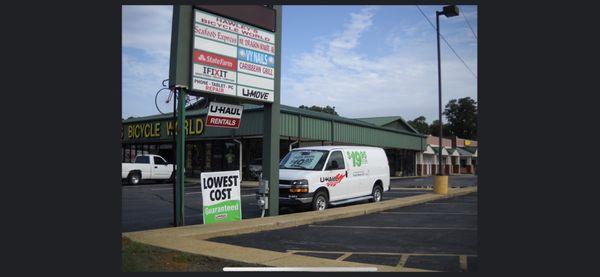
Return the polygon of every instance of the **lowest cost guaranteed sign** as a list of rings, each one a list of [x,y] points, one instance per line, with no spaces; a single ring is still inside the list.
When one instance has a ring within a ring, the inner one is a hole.
[[[203,218],[204,224],[209,224],[221,222],[239,221],[242,218],[241,207],[240,184],[239,171],[224,171],[220,172],[213,172],[201,173],[201,181],[203,204]]]
[[[206,126],[218,127],[231,128],[239,128],[243,109],[243,105],[234,105],[222,103],[215,102],[211,102],[208,111],[207,115]]]

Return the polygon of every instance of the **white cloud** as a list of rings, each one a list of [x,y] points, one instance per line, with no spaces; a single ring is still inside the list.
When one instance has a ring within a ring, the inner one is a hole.
[[[122,6],[122,74],[123,114],[127,116],[132,115],[136,116],[153,114],[157,113],[154,104],[154,95],[162,86],[162,81],[168,77],[172,10],[172,6]]]
[[[282,78],[282,103],[295,106],[303,105],[334,105],[340,115],[350,117],[364,117],[394,115],[400,115],[408,119],[424,114],[430,121],[437,117],[437,68],[435,51],[434,34],[426,21],[415,25],[396,28],[390,36],[382,38],[381,42],[393,46],[391,54],[376,56],[372,55],[366,56],[356,50],[362,37],[373,25],[376,8],[366,7],[356,13],[351,14],[349,23],[345,25],[343,30],[333,35],[329,40],[321,39],[309,50],[292,59],[290,71]],[[443,103],[452,98],[470,96],[476,99],[476,81],[456,57],[450,57],[443,51]],[[477,61],[464,58],[470,66]]]
[[[128,6],[126,5],[122,7],[122,46],[144,50],[150,54],[157,54],[168,58],[170,49],[170,40],[172,13],[172,6],[155,6],[139,5]]]

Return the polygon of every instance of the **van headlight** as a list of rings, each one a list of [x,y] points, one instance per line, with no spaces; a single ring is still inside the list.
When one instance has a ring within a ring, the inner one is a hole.
[[[291,182],[290,194],[291,193],[308,193],[308,180],[304,180],[295,180]]]

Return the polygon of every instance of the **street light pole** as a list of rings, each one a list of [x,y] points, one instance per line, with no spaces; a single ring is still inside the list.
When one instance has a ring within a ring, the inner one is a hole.
[[[440,45],[440,40],[439,19],[440,15],[444,13],[442,12],[436,11],[436,22],[437,44],[437,52],[438,74],[438,85],[439,117],[439,141],[438,162],[439,164],[438,175],[444,175],[444,169],[442,163],[442,137],[443,133],[442,116],[442,100],[441,77],[441,68]]]
[[[459,8],[455,5],[451,5],[447,6],[444,6],[442,11],[436,11],[436,24],[437,46],[438,72],[438,91],[439,95],[438,99],[439,109],[439,125],[438,156],[439,169],[434,179],[434,192],[438,194],[448,194],[448,177],[445,173],[444,166],[442,162],[442,149],[443,151],[442,142],[443,138],[442,109],[442,100],[441,77],[441,65],[440,42],[440,32],[439,21],[440,15],[444,15],[447,17],[451,17],[459,15]]]

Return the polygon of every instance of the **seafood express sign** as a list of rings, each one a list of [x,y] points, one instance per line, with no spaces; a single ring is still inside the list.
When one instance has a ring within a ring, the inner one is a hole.
[[[192,90],[205,93],[224,95],[270,103],[274,100],[275,57],[276,42],[275,33],[208,12],[194,8],[193,31],[193,48],[191,78]]]

